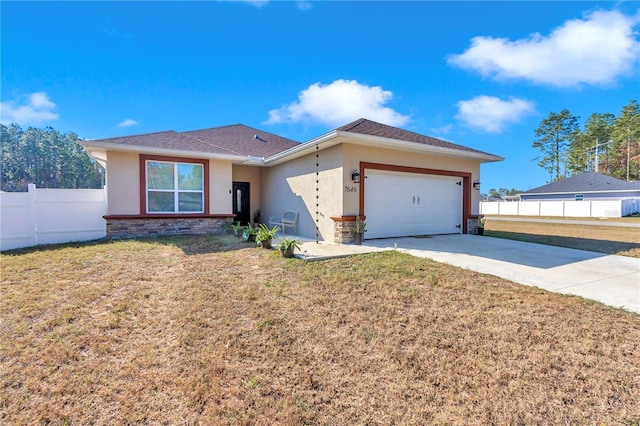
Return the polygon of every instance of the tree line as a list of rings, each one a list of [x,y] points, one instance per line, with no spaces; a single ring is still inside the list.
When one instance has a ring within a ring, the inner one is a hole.
[[[12,124],[8,126],[0,125],[1,148],[0,167],[0,190],[8,192],[27,191],[27,185],[31,183],[43,188],[102,188],[104,172],[97,162],[91,159],[78,142],[80,138],[74,133],[63,134],[50,127],[42,129],[30,127],[24,130],[17,124]]]
[[[636,100],[632,99],[617,116],[610,113],[591,113],[581,130],[579,123],[580,117],[572,115],[567,109],[557,112],[551,112],[547,118],[543,119],[535,132],[536,139],[532,146],[541,152],[535,159],[539,166],[549,171],[550,181],[555,181],[584,172],[596,172],[629,181],[640,179],[640,106]]]

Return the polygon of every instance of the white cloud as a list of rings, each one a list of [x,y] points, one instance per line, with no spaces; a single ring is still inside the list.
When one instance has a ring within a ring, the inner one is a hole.
[[[431,128],[431,132],[435,134],[441,134],[446,135],[450,134],[453,129],[453,125],[452,124],[448,124],[437,128]]]
[[[307,1],[297,1],[296,3],[297,9],[301,11],[305,11],[310,10],[313,6],[311,2]]]
[[[555,29],[547,37],[535,32],[528,38],[514,41],[504,38],[476,37],[471,40],[471,46],[462,54],[449,56],[448,62],[461,68],[476,70],[486,77],[494,77],[498,79],[525,79],[540,84],[548,84],[556,86],[572,86],[580,84],[602,85],[612,83],[619,76],[627,73],[637,66],[640,59],[640,45],[633,28],[640,21],[639,16],[628,17],[617,11],[596,11],[581,19],[570,20]]]
[[[233,1],[238,1],[243,3],[247,3],[252,5],[257,8],[261,8],[269,4],[269,0],[230,0]]]
[[[286,105],[279,109],[271,110],[266,124],[271,124],[287,122],[314,122],[337,126],[343,125],[362,117],[394,126],[403,125],[409,120],[409,116],[403,115],[388,107],[383,106],[393,98],[393,93],[378,86],[371,87],[360,83],[354,80],[346,80],[340,79],[326,85],[316,83],[301,91],[298,95],[298,100]]]
[[[0,123],[7,125],[15,122],[20,125],[37,124],[47,121],[57,120],[60,116],[51,110],[56,109],[56,104],[51,101],[45,92],[35,92],[28,96],[23,103],[19,103],[19,100],[6,101],[0,103]]]
[[[534,105],[530,102],[525,100],[514,98],[505,101],[496,97],[488,96],[478,96],[469,100],[459,101],[457,104],[459,111],[456,118],[475,128],[492,133],[497,133],[501,132],[507,123],[519,121],[522,116],[535,112]]]
[[[128,118],[126,118],[126,119],[119,123],[118,126],[119,127],[130,127],[139,124],[138,121]]]

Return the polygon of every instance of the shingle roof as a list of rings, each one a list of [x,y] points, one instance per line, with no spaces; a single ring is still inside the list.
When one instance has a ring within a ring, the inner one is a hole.
[[[640,181],[636,182],[628,182],[598,173],[592,172],[588,172],[580,174],[526,191],[524,194],[574,193],[587,192],[613,191],[636,190],[640,190]]]
[[[232,150],[241,155],[261,157],[268,157],[291,148],[300,144],[299,143],[287,138],[282,137],[271,133],[259,130],[240,124],[232,125],[200,130],[185,132],[183,134],[189,136],[205,141],[209,144],[226,148]]]
[[[231,125],[193,131],[179,132],[171,130],[160,132],[87,141],[85,143],[99,146],[100,144],[163,149],[201,153],[259,157],[267,158],[288,150],[300,145],[300,143],[277,135],[240,124]],[[485,155],[493,155],[481,151],[376,122],[362,118],[335,130],[403,141]]]
[[[478,153],[485,154],[489,154],[484,152],[460,145],[398,128],[369,120],[364,118],[361,118],[353,122],[340,127],[336,130],[386,138],[418,143],[426,145]]]
[[[100,143],[130,146],[136,146],[152,148],[158,148],[198,152],[216,153],[223,154],[237,154],[225,148],[209,145],[204,142],[177,132],[170,130],[168,131],[158,132],[136,135],[94,140],[89,141],[92,143]]]
[[[98,143],[111,144],[188,151],[217,154],[264,157],[270,156],[300,144],[292,140],[240,124],[232,125],[200,130],[184,132],[168,131],[96,140],[89,141],[93,144]]]

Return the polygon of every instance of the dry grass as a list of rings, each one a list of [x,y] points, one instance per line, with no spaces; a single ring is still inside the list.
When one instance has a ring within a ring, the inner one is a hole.
[[[628,227],[600,226],[597,223],[593,225],[579,225],[563,223],[516,222],[506,221],[492,216],[487,218],[485,225],[485,235],[494,237],[510,239],[598,252],[640,258],[640,229]],[[625,218],[627,222],[637,222],[636,218]]]
[[[227,238],[184,237],[149,241],[126,241],[37,249],[2,255],[0,424],[559,424],[638,425],[640,416],[640,316],[574,297],[564,296],[395,252],[380,253],[313,263],[283,259],[276,252],[250,247]]]

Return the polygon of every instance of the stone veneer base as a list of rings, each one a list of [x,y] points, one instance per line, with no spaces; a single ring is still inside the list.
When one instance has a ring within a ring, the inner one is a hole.
[[[477,235],[478,233],[479,221],[479,216],[471,216],[471,217],[467,219],[467,234],[472,235]]]
[[[224,233],[227,221],[226,217],[205,218],[201,217],[187,218],[149,218],[145,217],[135,218],[120,218],[106,217],[107,238],[114,239],[122,239],[144,237],[149,237],[166,236],[187,234],[192,235],[215,235]]]

